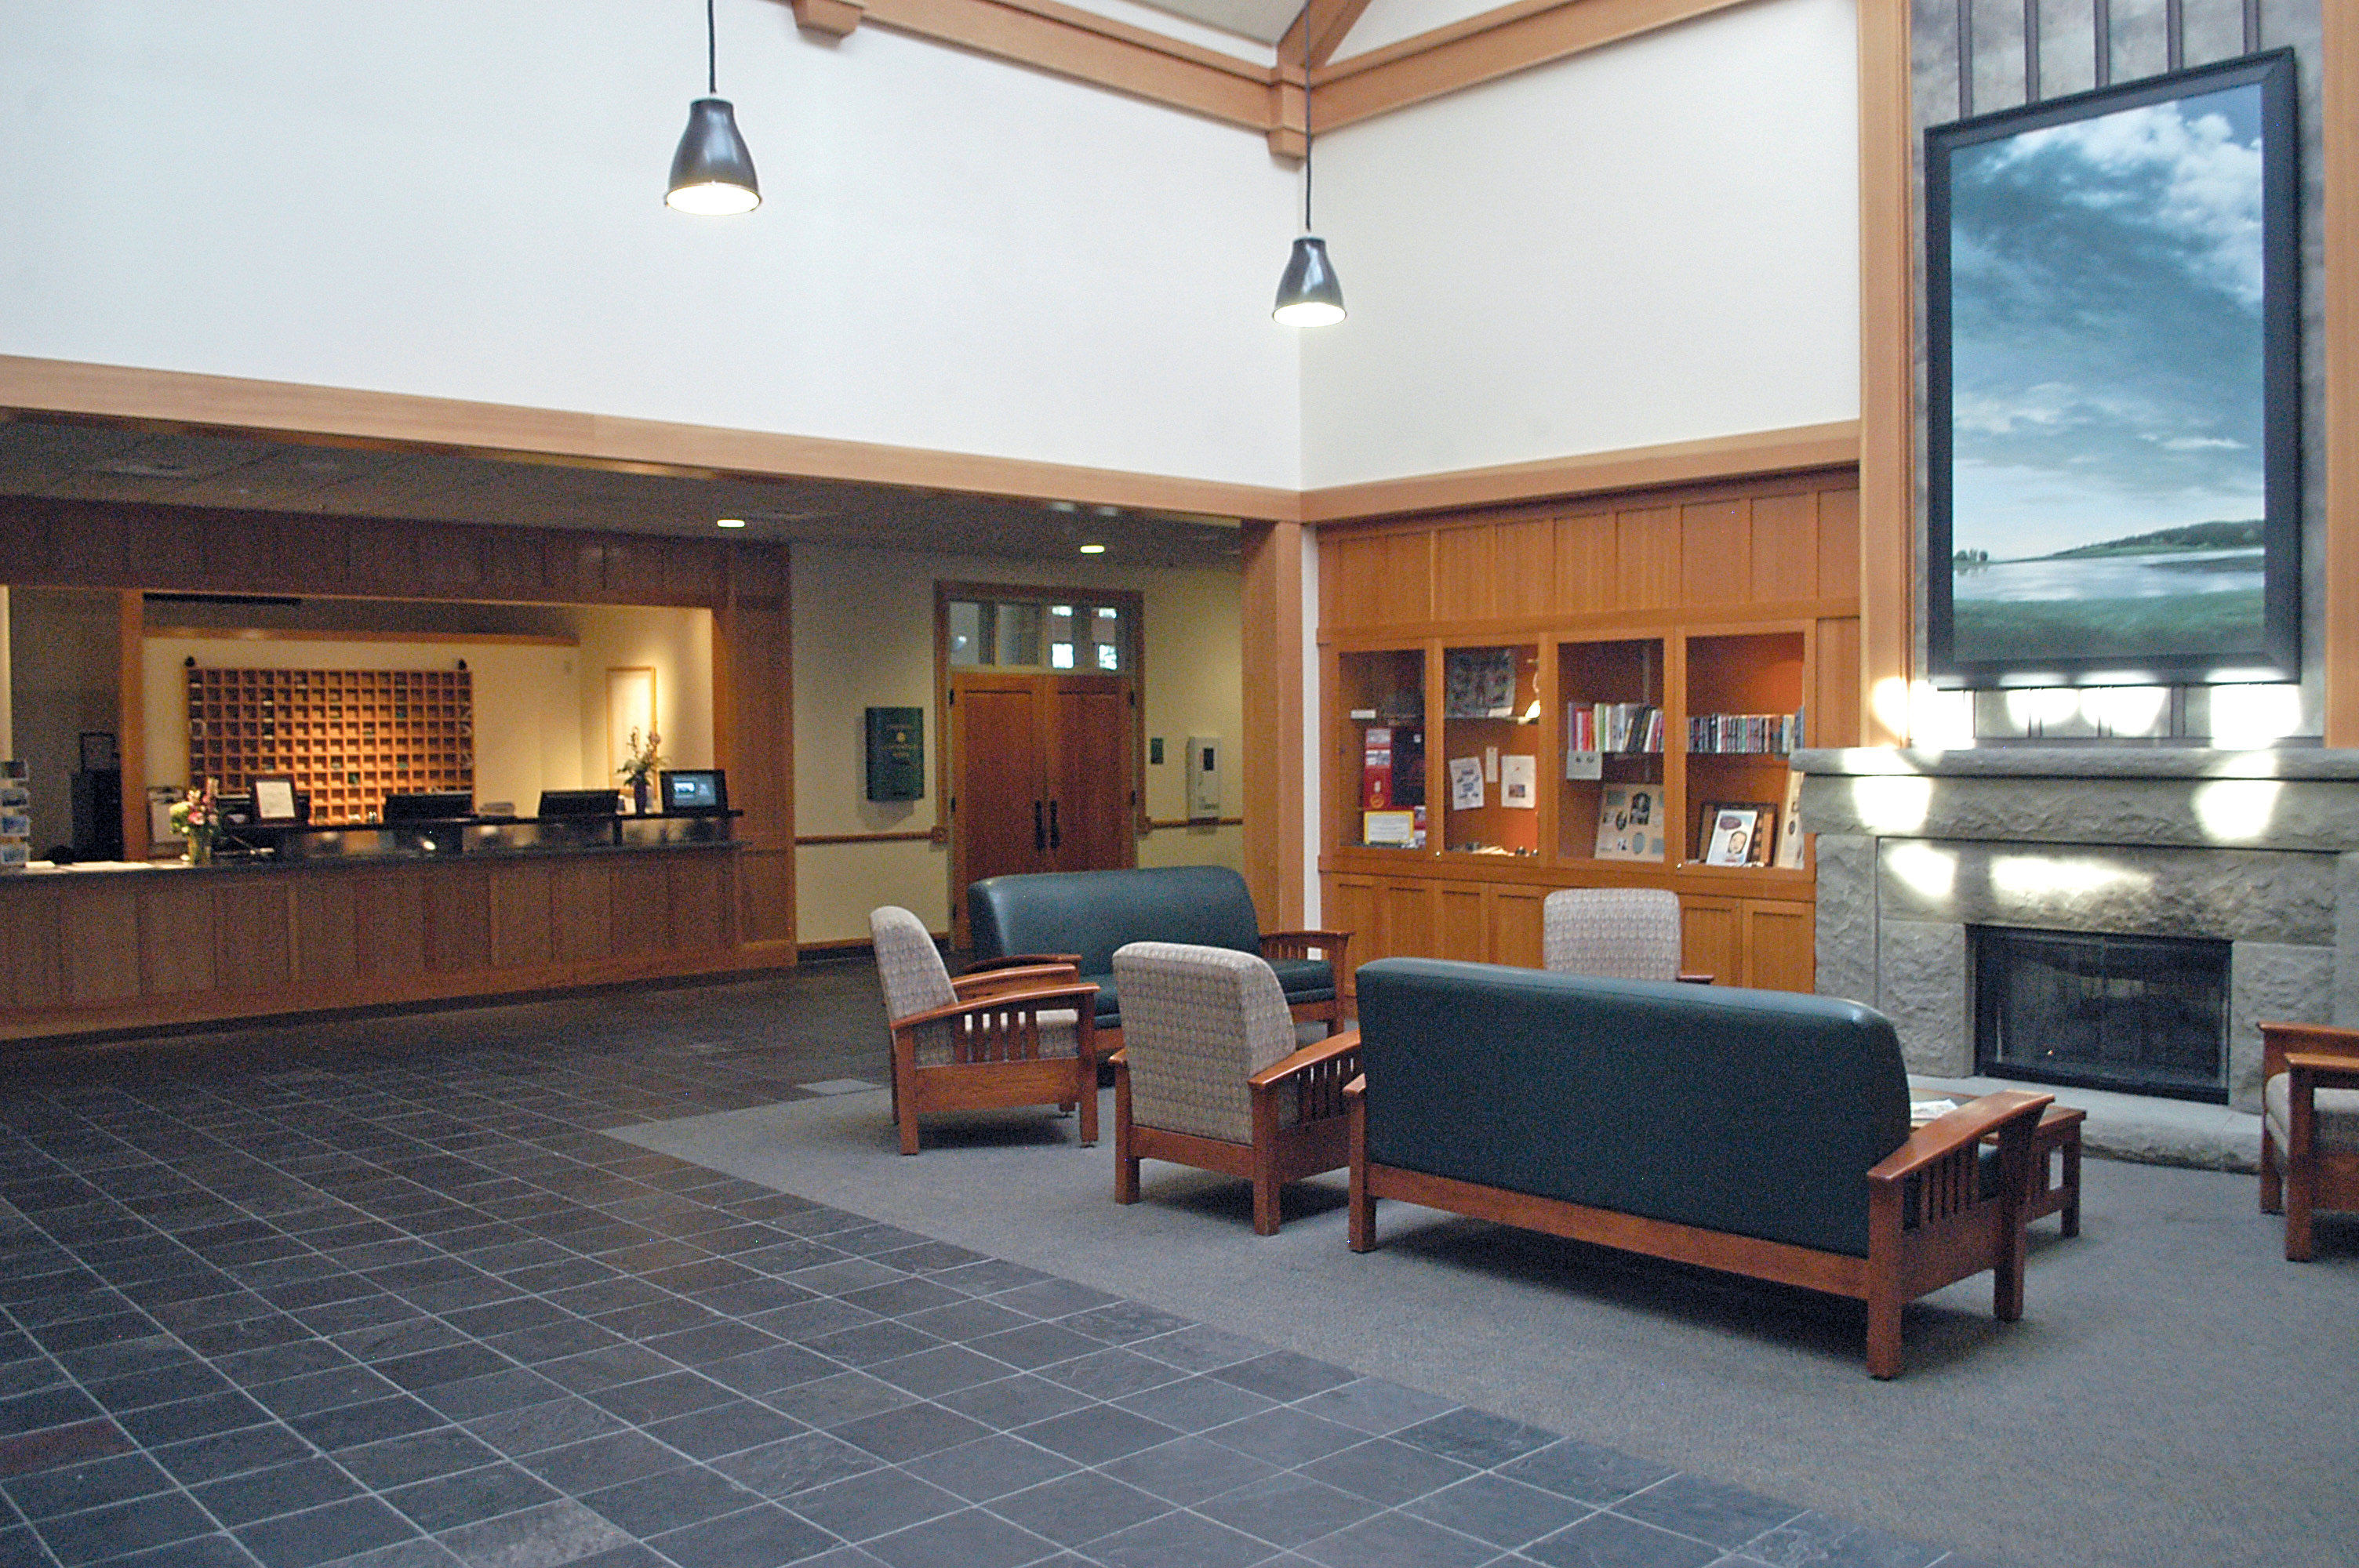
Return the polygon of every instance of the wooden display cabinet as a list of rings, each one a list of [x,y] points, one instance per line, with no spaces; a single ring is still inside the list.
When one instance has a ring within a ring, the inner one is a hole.
[[[1429,831],[1426,730],[1426,650],[1392,648],[1343,653],[1333,661],[1331,688],[1337,697],[1331,728],[1332,761],[1327,785],[1331,823],[1330,841],[1396,854],[1424,850]],[[1386,819],[1397,827],[1407,812],[1409,833],[1369,840],[1371,825]]]
[[[1542,758],[1540,660],[1537,644],[1449,648],[1442,650],[1443,693],[1442,741],[1436,764],[1430,764],[1429,795],[1443,819],[1441,849],[1450,853],[1537,857],[1540,854],[1539,779]],[[1481,781],[1480,803],[1462,809],[1457,804],[1457,773],[1468,763]],[[1517,759],[1523,759],[1519,798],[1510,797],[1510,781],[1518,778]]]
[[[1656,637],[1596,642],[1569,641],[1558,643],[1555,714],[1560,724],[1557,747],[1557,852],[1560,861],[1605,860],[1621,865],[1664,863],[1678,831],[1666,789],[1667,740],[1665,643]],[[1610,794],[1616,806],[1611,816],[1603,815]]]

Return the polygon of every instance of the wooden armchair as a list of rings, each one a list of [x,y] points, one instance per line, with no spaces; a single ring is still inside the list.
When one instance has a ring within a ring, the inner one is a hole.
[[[1097,1084],[1093,1023],[1096,986],[1081,982],[1071,965],[1034,965],[951,978],[931,936],[916,915],[904,909],[887,905],[871,912],[871,928],[892,1037],[894,1112],[903,1155],[919,1152],[919,1116],[943,1111],[1055,1104],[1064,1112],[1079,1107],[1081,1143],[1087,1148],[1097,1140]]]
[[[2359,1210],[2359,1031],[2307,1023],[2260,1023],[2264,1052],[2264,1122],[2259,1180],[2261,1211],[2285,1216],[2285,1255],[2289,1261],[2311,1259],[2313,1209]]]
[[[1603,978],[1711,984],[1713,975],[1681,969],[1682,932],[1678,895],[1669,890],[1647,888],[1585,888],[1553,891],[1543,902],[1543,965],[1548,970]]]
[[[1280,1227],[1279,1189],[1283,1183],[1345,1165],[1350,1152],[1342,1085],[1360,1073],[1357,1032],[1332,1035],[1310,1047],[1295,1050],[1294,1019],[1267,962],[1232,949],[1159,943],[1132,943],[1116,951],[1114,961],[1117,989],[1124,1000],[1124,1046],[1112,1059],[1115,1075],[1116,1202],[1138,1202],[1140,1162],[1150,1157],[1241,1177],[1252,1183],[1255,1231],[1267,1237]]]

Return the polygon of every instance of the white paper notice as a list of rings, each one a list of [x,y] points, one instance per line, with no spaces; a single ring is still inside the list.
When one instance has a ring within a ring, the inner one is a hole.
[[[1537,757],[1526,754],[1506,754],[1500,760],[1501,799],[1504,806],[1516,808],[1536,809]]]
[[[1485,796],[1483,762],[1479,757],[1453,758],[1449,762],[1451,789],[1451,808],[1455,810],[1477,809],[1484,806]]]

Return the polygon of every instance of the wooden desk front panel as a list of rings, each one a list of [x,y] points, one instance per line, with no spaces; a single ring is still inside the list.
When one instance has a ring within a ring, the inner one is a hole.
[[[700,843],[578,856],[28,875],[0,880],[0,1040],[554,988],[726,969],[750,964],[738,939],[736,847]]]

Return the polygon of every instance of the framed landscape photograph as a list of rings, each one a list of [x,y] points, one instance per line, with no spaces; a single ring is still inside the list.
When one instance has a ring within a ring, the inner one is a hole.
[[[2284,49],[1927,130],[1929,654],[1938,685],[1973,687],[2288,680],[2299,676],[2299,297],[2294,58]]]

